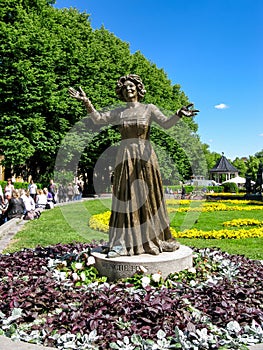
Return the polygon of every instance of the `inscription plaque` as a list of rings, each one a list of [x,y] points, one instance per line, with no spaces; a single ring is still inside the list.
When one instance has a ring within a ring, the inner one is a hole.
[[[129,277],[135,274],[137,271],[146,270],[145,274],[161,273],[162,277],[165,278],[171,273],[175,273],[193,266],[192,250],[186,246],[180,246],[179,250],[172,252],[164,252],[158,256],[147,254],[129,256],[123,256],[112,259],[108,258],[97,249],[91,253],[95,259],[95,266],[101,275],[107,276],[109,281],[113,281]]]

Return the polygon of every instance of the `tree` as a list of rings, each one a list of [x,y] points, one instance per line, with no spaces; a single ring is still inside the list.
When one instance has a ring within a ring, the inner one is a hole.
[[[47,182],[52,175],[56,161],[57,168],[61,170],[63,165],[67,170],[74,165],[71,171],[89,177],[98,158],[110,146],[120,140],[115,128],[96,129],[83,119],[85,112],[82,106],[68,97],[68,87],[81,85],[97,109],[115,107],[118,103],[114,93],[116,81],[119,76],[132,72],[140,75],[145,83],[147,91],[145,102],[154,104],[166,111],[175,111],[181,106],[189,103],[187,96],[181,90],[180,85],[172,85],[165,72],[149,61],[139,52],[131,54],[129,46],[103,27],[93,31],[89,21],[89,15],[74,9],[57,9],[51,6],[55,1],[48,0],[2,0],[0,14],[0,96],[1,100],[0,111],[0,119],[2,127],[0,131],[0,149],[5,158],[4,165],[13,172],[26,178],[31,174],[35,181]],[[186,151],[182,145],[194,145],[200,141],[196,132],[198,128],[194,120],[187,119],[184,122],[193,137],[191,142],[187,141],[189,133],[178,133],[178,129],[174,128],[168,133],[157,131],[153,133],[153,142],[164,151],[168,148],[170,158],[177,163],[164,171],[176,171],[182,177],[189,176],[194,158],[198,158],[198,147],[194,146],[194,152]],[[79,162],[76,167],[74,160],[78,154]],[[162,156],[163,163],[167,168],[168,164]]]
[[[252,180],[255,181],[257,180],[257,174],[260,162],[260,159],[258,157],[254,156],[249,156],[249,158],[247,162],[247,174],[250,175]]]
[[[238,157],[233,161],[233,165],[237,168],[239,172],[239,176],[244,177],[246,176],[247,172],[247,165],[245,160],[241,158],[238,158]]]
[[[260,151],[255,154],[255,157],[259,159],[260,159],[260,160],[263,164],[263,150]]]
[[[205,156],[206,161],[208,170],[212,169],[217,163],[222,156],[223,155],[216,152],[211,152],[209,149],[209,145],[205,144],[202,144],[202,150]]]
[[[109,87],[114,78],[108,79],[109,73],[113,69],[112,65],[103,73],[106,47],[102,55],[100,48],[101,43],[97,38],[97,32],[93,33],[92,29],[88,20],[88,15],[73,9],[67,10],[58,10],[49,5],[50,1],[36,0],[32,4],[27,1],[6,1],[2,5],[0,14],[1,36],[0,76],[1,121],[5,128],[1,128],[0,147],[5,157],[5,166],[13,168],[14,172],[22,171],[23,165],[35,178],[46,172],[51,173],[60,143],[65,134],[76,121],[82,117],[83,113],[81,106],[74,105],[68,97],[67,90],[69,86],[76,83],[84,85],[88,84],[88,92],[96,98],[99,104],[113,102],[113,97],[106,98]],[[108,45],[112,51],[107,51],[108,56],[112,56],[112,64],[119,53],[115,50],[115,57],[112,53],[118,46],[123,51],[119,59],[129,53],[128,45],[115,38]],[[103,29],[100,34],[105,35]],[[120,64],[119,70],[123,70]]]
[[[81,55],[83,48],[82,42],[87,41],[92,31],[88,21],[88,15],[80,14],[76,10],[58,11],[49,5],[50,1],[34,1],[31,6],[28,1],[3,1],[0,14],[1,36],[0,73],[1,121],[5,128],[1,128],[0,147],[5,157],[5,166],[14,168],[14,172],[21,170],[22,165],[26,164],[23,170],[28,170],[35,177],[46,172],[51,172],[54,165],[55,156],[61,140],[65,133],[78,117],[77,111],[70,113],[71,106],[68,102],[66,96],[66,90],[70,82],[70,78],[79,72],[76,66],[77,52]],[[78,40],[71,41],[70,37],[74,27]]]

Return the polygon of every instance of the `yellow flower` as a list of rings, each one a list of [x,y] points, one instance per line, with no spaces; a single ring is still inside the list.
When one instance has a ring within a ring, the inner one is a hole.
[[[174,238],[194,238],[217,239],[229,239],[254,238],[263,237],[263,221],[252,219],[234,219],[234,220],[223,222],[224,229],[206,231],[202,230],[192,229],[181,231],[177,231],[171,227],[171,233]],[[166,201],[168,213],[179,212],[202,212],[225,211],[259,210],[263,208],[262,202],[242,200],[223,200],[215,202],[210,202],[201,200],[199,201],[170,199]],[[95,230],[107,233],[109,229],[110,211],[108,211],[103,213],[94,215],[89,219],[89,226]],[[236,227],[239,229],[231,229],[231,227]],[[248,226],[245,228],[241,227]]]
[[[234,219],[230,221],[223,222],[223,225],[227,227],[232,227],[249,226],[263,226],[263,221],[261,221],[254,219]]]
[[[257,227],[259,228],[244,229],[244,228],[236,230],[220,229],[222,230],[212,230],[208,231],[198,230],[194,228],[192,229],[182,231],[178,231],[172,230],[172,234],[174,238],[192,238],[215,239],[224,239],[257,238],[263,238],[263,227]]]
[[[90,218],[89,223],[89,225],[92,229],[104,232],[108,232],[109,228],[109,221],[111,212],[109,211],[103,213],[94,215]]]

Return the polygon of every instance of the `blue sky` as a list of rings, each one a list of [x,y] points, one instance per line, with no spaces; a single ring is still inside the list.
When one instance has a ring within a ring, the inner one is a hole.
[[[239,157],[253,155],[263,149],[263,6],[263,0],[166,0],[162,1],[142,0],[125,1],[121,0],[57,0],[55,6],[59,8],[66,7],[73,7],[90,14],[91,25],[95,29],[103,26],[122,40],[129,43],[131,52],[139,51],[149,60],[165,71],[172,84],[180,84],[182,89],[188,97],[201,112],[196,118],[199,128],[198,132],[202,142],[208,144],[210,151],[223,152],[227,158],[233,159]]]

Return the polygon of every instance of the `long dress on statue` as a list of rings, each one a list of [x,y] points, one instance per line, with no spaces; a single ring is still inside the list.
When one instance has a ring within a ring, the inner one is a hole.
[[[149,141],[150,133],[150,126],[153,121],[165,128],[169,128],[177,122],[178,118],[176,116],[169,118],[163,115],[159,109],[150,103],[149,105],[138,103],[130,103],[126,106],[104,113],[94,112],[90,115],[95,124],[111,124],[118,125],[121,136],[121,142],[118,149],[114,172],[113,183],[113,193],[111,213],[109,227],[109,249],[114,251],[122,255],[131,255],[147,253],[156,254],[163,251],[164,243],[172,238],[169,226],[169,221],[164,199],[164,194],[160,171],[156,155]]]

